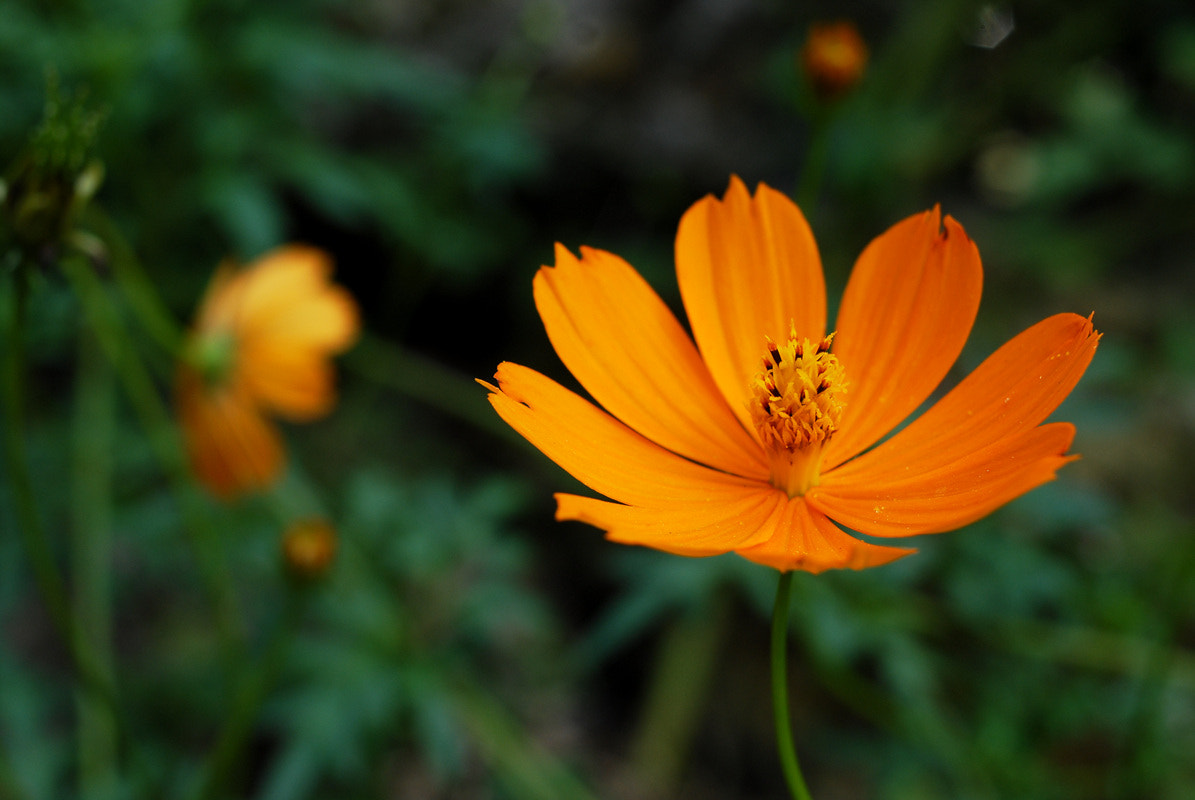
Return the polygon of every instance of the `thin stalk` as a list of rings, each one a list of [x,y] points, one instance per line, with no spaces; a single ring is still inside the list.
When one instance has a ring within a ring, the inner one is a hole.
[[[796,754],[790,722],[787,683],[787,654],[788,614],[791,598],[793,572],[785,571],[780,574],[773,614],[771,638],[772,689],[774,718],[777,740],[777,749],[786,783],[793,800],[812,800],[804,780]]]
[[[642,785],[658,795],[667,796],[674,794],[689,756],[703,710],[707,701],[719,654],[724,646],[729,627],[731,606],[728,593],[718,593],[711,599],[709,611],[674,621],[661,642],[657,652],[640,720],[631,747],[633,770]]]
[[[819,108],[814,112],[811,124],[810,140],[805,160],[795,194],[795,201],[805,215],[809,216],[816,205],[824,177],[829,147],[831,114],[827,109]]]
[[[55,628],[68,650],[78,679],[86,689],[101,699],[115,713],[117,709],[115,690],[100,669],[94,656],[77,633],[64,581],[39,514],[24,445],[24,352],[22,331],[24,322],[26,287],[18,274],[0,290],[0,326],[3,330],[1,392],[5,466],[23,545],[32,567],[35,582]]]
[[[408,396],[493,435],[514,441],[522,439],[482,402],[478,402],[482,388],[471,378],[426,357],[405,349],[398,345],[365,333],[360,341],[343,360],[346,368],[378,384]]]
[[[303,608],[307,590],[307,586],[288,586],[284,610],[273,631],[264,652],[254,660],[254,668],[244,678],[235,698],[233,707],[209,756],[202,780],[193,796],[197,800],[210,800],[227,795],[222,791],[228,778],[240,760],[265,701],[276,682],[281,670]]]
[[[111,616],[111,528],[112,448],[114,436],[115,386],[109,365],[100,357],[94,335],[85,328],[81,333],[77,375],[74,435],[75,444],[72,489],[72,524],[71,571],[74,592],[73,612],[79,644],[95,654],[97,668],[108,681],[112,681]],[[86,797],[110,793],[116,778],[116,720],[110,709],[86,692],[77,697],[80,795]]]
[[[6,467],[23,543],[31,562],[36,583],[58,632],[69,642],[72,628],[64,581],[54,557],[38,512],[24,445],[24,352],[22,332],[24,321],[27,288],[18,274],[0,298],[5,334],[3,384],[5,448]]]
[[[459,678],[454,681],[457,710],[498,785],[504,788],[508,796],[534,800],[596,800],[596,796],[568,767],[546,750],[528,734],[518,719],[490,692],[470,680]]]
[[[176,358],[182,349],[184,331],[166,305],[146,273],[134,250],[124,238],[119,228],[96,206],[88,206],[86,211],[88,224],[94,227],[107,248],[113,278],[123,297],[127,300],[131,312],[148,336],[159,345],[172,360]]]
[[[102,348],[113,365],[154,452],[165,471],[180,506],[202,578],[213,603],[218,631],[227,657],[231,659],[240,651],[244,637],[239,606],[216,530],[209,522],[192,485],[175,425],[146,367],[129,343],[129,337],[105,288],[90,266],[77,259],[66,259],[59,265],[72,284],[95,330]]]

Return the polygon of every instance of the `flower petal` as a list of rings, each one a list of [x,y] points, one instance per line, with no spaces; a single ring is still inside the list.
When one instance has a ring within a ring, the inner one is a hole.
[[[551,342],[567,368],[604,409],[647,438],[676,453],[728,472],[765,479],[769,472],[761,450],[750,434],[741,426],[714,383],[695,346],[670,310],[636,271],[619,256],[583,247],[580,260],[557,244],[555,268],[543,267],[534,279],[535,301]]]
[[[750,560],[782,571],[799,570],[815,573],[834,568],[847,568],[858,569],[885,564],[916,551],[912,549],[875,545],[849,536],[802,498],[786,498],[782,508],[782,513],[773,517],[773,524],[766,539],[759,544],[735,550],[738,554]]]
[[[867,453],[822,474],[820,485],[807,493],[808,501],[835,519],[869,534],[892,535],[941,531],[959,527],[1049,479],[1069,459],[1064,456],[1074,432],[1070,425],[1036,427],[1067,397],[1091,361],[1100,338],[1089,320],[1074,314],[1058,314],[1036,324],[1006,343],[936,404],[887,441]],[[849,509],[843,504],[848,500],[858,504]],[[902,494],[908,497],[906,504],[898,502]]]
[[[226,498],[249,491],[265,488],[277,478],[284,465],[283,449],[277,432],[246,398],[226,389],[211,391],[204,387],[200,375],[187,368],[181,368],[178,374],[176,385],[176,397],[179,419],[188,456],[197,478],[217,496]]]
[[[486,385],[492,391],[488,398],[501,417],[536,447],[588,487],[623,504],[650,507],[679,507],[691,505],[709,509],[739,500],[745,488],[761,486],[761,482],[727,474],[689,461],[651,442],[588,401],[541,374],[520,365],[505,362],[499,365],[496,375],[498,387]]]
[[[752,199],[742,181],[733,176],[722,202],[710,195],[692,206],[681,219],[676,240],[676,258],[679,287],[696,343],[715,381],[747,431],[754,431],[747,409],[750,382],[759,371],[767,336],[777,341],[786,341],[794,324],[798,335],[818,340],[825,331],[825,288],[820,258],[811,230],[797,206],[782,194],[761,183]]]
[[[328,414],[335,403],[335,372],[327,356],[295,349],[282,342],[261,341],[245,346],[238,355],[238,368],[235,380],[247,395],[253,397],[261,405],[294,422],[306,422]]]
[[[957,460],[1041,423],[1069,394],[1089,364],[1099,340],[1090,319],[1067,313],[1046,318],[1007,342],[933,406],[890,439],[857,458],[823,474],[822,484],[862,484],[903,475],[914,475]]]
[[[331,261],[324,252],[313,248],[294,245],[273,250],[231,280],[228,291],[218,302],[229,309],[221,313],[232,318],[237,345],[237,383],[264,405],[296,421],[307,421],[328,412],[334,402],[332,387],[333,372],[325,359],[351,345],[359,331],[358,311],[354,300],[345,290],[330,283]]]
[[[753,544],[767,536],[787,499],[784,494],[766,485],[742,487],[737,496],[706,503],[644,507],[626,505],[569,494],[557,494],[558,508],[556,516],[558,521],[577,520],[605,530],[610,540],[626,544],[642,545],[681,555],[704,556],[724,553]]]
[[[868,535],[883,536],[908,536],[954,530],[987,515],[999,507],[1053,478],[1060,467],[1078,457],[1064,455],[1074,436],[1074,427],[1067,423],[1053,423],[1014,434],[958,460],[912,474],[897,473],[886,480],[880,476],[844,484],[824,484],[808,491],[806,497],[810,505],[838,522]]]
[[[838,432],[827,446],[822,468],[829,469],[867,448],[919,407],[946,375],[960,353],[976,318],[982,286],[982,269],[977,248],[954,219],[948,216],[942,222],[938,208],[910,217],[875,239],[861,254],[850,277],[839,313],[833,351],[842,363],[849,382],[845,408]]]

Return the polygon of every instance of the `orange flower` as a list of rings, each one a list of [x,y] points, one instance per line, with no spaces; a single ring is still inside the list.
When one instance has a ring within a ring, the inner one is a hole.
[[[356,304],[346,291],[330,283],[331,261],[325,253],[314,248],[291,245],[272,251],[241,271],[222,265],[209,285],[177,371],[176,384],[177,405],[189,457],[197,477],[217,495],[225,498],[267,486],[277,477],[285,461],[279,433],[265,415],[268,411],[293,421],[308,421],[328,413],[334,404],[333,372],[328,357],[351,346],[359,330]]]
[[[945,532],[969,523],[1053,477],[1065,462],[1075,429],[1068,423],[1041,424],[1074,387],[1093,355],[1099,337],[1088,319],[1068,313],[1047,318],[1009,341],[921,416],[883,440],[930,396],[960,353],[977,314],[983,275],[977,249],[956,221],[935,209],[903,220],[871,243],[858,259],[842,300],[835,333],[826,334],[826,301],[820,258],[807,222],[792,201],[762,183],[753,198],[736,176],[722,201],[708,195],[683,215],[676,240],[677,276],[695,342],[635,269],[614,254],[582,247],[580,259],[558,244],[555,268],[543,267],[534,279],[534,297],[551,342],[566,366],[605,411],[533,370],[511,363],[500,364],[488,399],[506,422],[581,482],[616,502],[558,493],[557,520],[580,520],[605,530],[609,539],[696,557],[731,552],[783,571],[878,566],[914,551],[857,540],[839,525],[877,538]]]
[[[799,55],[800,62],[819,97],[826,99],[837,98],[855,86],[862,77],[868,58],[868,49],[854,25],[848,21],[812,25],[807,40]]]

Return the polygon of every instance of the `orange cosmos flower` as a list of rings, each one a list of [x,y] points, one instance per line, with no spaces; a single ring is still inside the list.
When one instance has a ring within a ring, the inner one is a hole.
[[[961,352],[978,310],[983,273],[977,249],[956,221],[934,209],[899,222],[864,249],[848,282],[833,334],[826,334],[826,300],[820,259],[811,231],[795,204],[762,183],[754,197],[733,177],[723,201],[707,196],[683,215],[676,240],[676,266],[681,295],[696,343],[634,268],[613,254],[583,247],[580,259],[558,244],[555,268],[543,267],[534,278],[534,298],[550,339],[565,365],[605,411],[533,370],[509,362],[499,365],[489,399],[503,419],[564,469],[610,501],[558,493],[557,520],[580,520],[603,529],[611,540],[695,556],[732,552],[783,571],[874,567],[914,551],[855,539],[839,526],[875,537],[899,537],[957,529],[1050,479],[1068,461],[1073,425],[1042,422],[1070,392],[1089,363],[1099,338],[1088,319],[1070,313],[1049,317],[1012,339],[917,419],[883,440],[930,396]]]
[[[330,283],[331,261],[325,253],[313,248],[293,245],[278,248],[241,271],[224,264],[210,282],[177,372],[176,386],[177,407],[189,457],[197,477],[217,495],[225,498],[269,485],[282,470],[284,456],[279,433],[266,416],[270,412],[294,421],[308,421],[328,413],[334,404],[333,373],[328,358],[352,345],[359,328],[357,308],[349,293]]]

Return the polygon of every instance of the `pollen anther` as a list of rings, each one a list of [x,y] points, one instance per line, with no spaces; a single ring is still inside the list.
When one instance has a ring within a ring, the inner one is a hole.
[[[769,453],[772,466],[772,482],[794,497],[817,483],[822,447],[837,429],[843,412],[846,383],[844,371],[837,357],[830,352],[833,333],[817,341],[798,337],[793,325],[788,340],[780,345],[768,337],[761,371],[755,378],[751,386],[750,414],[760,439]]]

